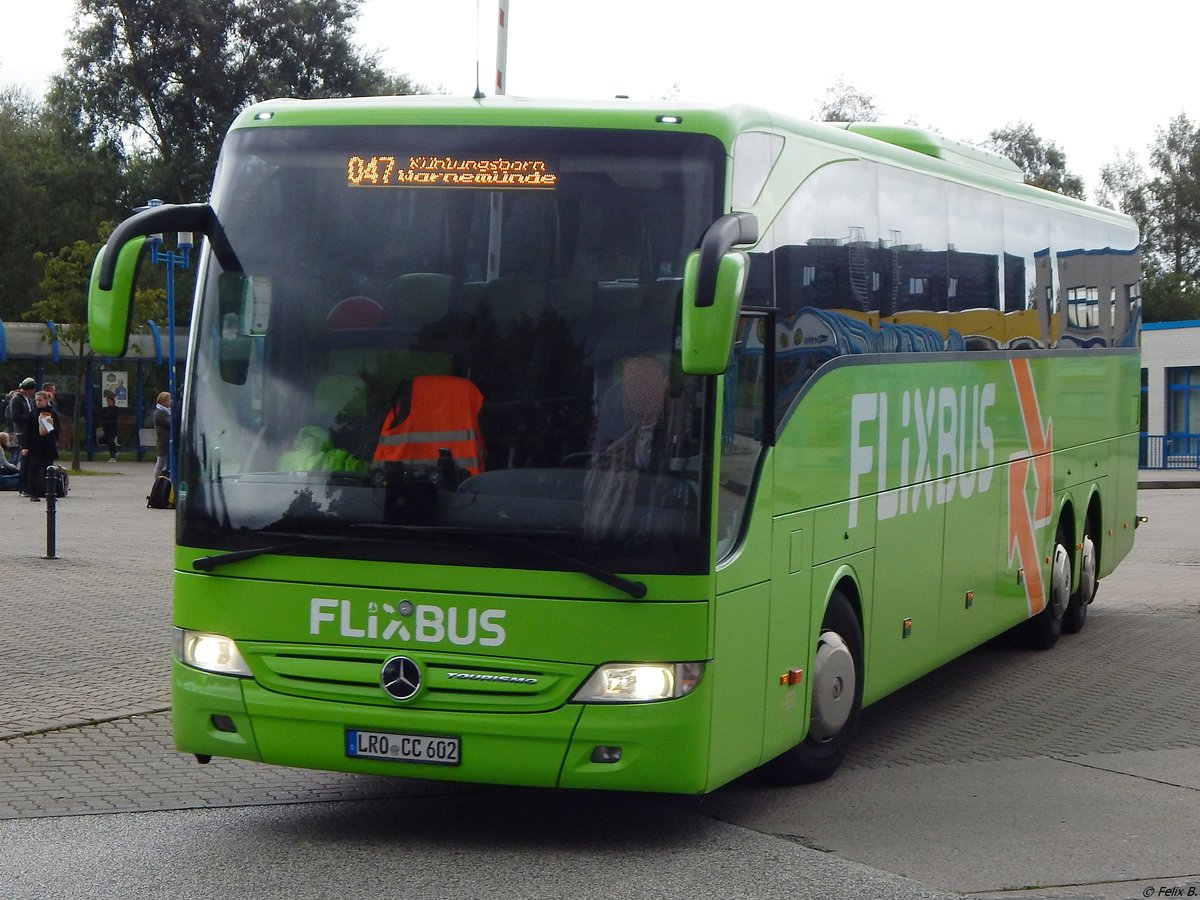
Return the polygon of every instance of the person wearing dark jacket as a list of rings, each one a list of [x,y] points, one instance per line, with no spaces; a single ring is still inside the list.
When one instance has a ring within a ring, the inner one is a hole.
[[[26,429],[22,437],[22,457],[28,468],[28,489],[31,501],[40,501],[45,494],[45,471],[58,457],[58,440],[60,425],[58,414],[51,407],[51,394],[39,390],[35,395],[35,408],[26,425]]]
[[[101,441],[108,449],[110,462],[115,462],[117,458],[117,439],[119,427],[119,409],[116,405],[115,395],[106,392],[105,399],[105,404],[100,413],[101,435]]]
[[[172,399],[170,393],[164,391],[159,393],[153,419],[156,435],[156,461],[154,473],[155,478],[165,474],[172,478],[173,473],[169,473],[169,449],[172,436],[172,416],[171,405]]]
[[[24,438],[35,407],[34,398],[37,382],[31,377],[27,377],[21,382],[19,390],[12,395],[10,402],[9,415],[13,422],[14,431],[18,439],[24,447]],[[20,463],[19,490],[22,496],[29,495],[29,467],[27,455],[22,453]]]

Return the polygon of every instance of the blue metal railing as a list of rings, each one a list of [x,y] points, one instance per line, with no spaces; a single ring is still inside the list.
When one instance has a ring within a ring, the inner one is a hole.
[[[1200,469],[1200,434],[1181,434],[1155,435],[1141,434],[1139,446],[1139,468],[1148,469]]]

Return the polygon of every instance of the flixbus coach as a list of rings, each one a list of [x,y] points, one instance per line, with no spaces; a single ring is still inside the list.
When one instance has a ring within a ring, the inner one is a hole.
[[[805,123],[752,108],[425,98],[263,102],[240,113],[225,142],[210,203],[149,208],[121,223],[96,261],[90,301],[91,342],[101,354],[125,349],[137,263],[151,235],[180,230],[204,234],[183,399],[174,584],[173,726],[176,746],[206,762],[214,755],[346,772],[540,786],[705,793],[762,764],[793,784],[829,776],[845,754],[861,708],[1002,632],[1019,627],[1037,647],[1082,628],[1098,582],[1128,553],[1134,538],[1139,379],[1138,235],[1129,218],[1025,185],[1011,162],[913,128]]]

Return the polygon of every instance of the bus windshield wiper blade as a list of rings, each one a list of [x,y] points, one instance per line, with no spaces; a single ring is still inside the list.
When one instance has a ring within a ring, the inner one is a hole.
[[[461,527],[405,525],[365,524],[352,527],[384,531],[415,537],[422,535],[429,539],[459,538],[467,541],[478,540],[484,543],[514,545],[565,565],[571,570],[587,575],[600,582],[623,592],[637,600],[646,597],[647,587],[643,582],[630,580],[574,557],[543,546],[533,541],[531,537],[562,537],[565,532],[552,530],[523,530],[518,534],[505,534],[487,530]]]
[[[302,534],[280,535],[275,533],[259,532],[265,535],[286,537],[287,541],[277,544],[228,552],[216,555],[201,557],[194,560],[192,564],[195,570],[207,572],[221,566],[253,558],[262,555],[278,553],[311,543],[333,543],[338,544],[352,542],[357,539],[331,535],[306,535]],[[357,540],[370,540],[365,538]]]
[[[491,539],[497,542],[508,543],[516,545],[560,562],[581,573],[585,574],[602,583],[626,593],[635,599],[642,599],[646,596],[647,588],[644,582],[630,580],[576,558],[542,546],[523,536],[492,535]]]
[[[194,570],[207,572],[219,567],[263,555],[275,553],[297,546],[300,542],[293,542],[288,544],[275,545],[229,552],[213,556],[207,556],[194,559],[192,565]]]

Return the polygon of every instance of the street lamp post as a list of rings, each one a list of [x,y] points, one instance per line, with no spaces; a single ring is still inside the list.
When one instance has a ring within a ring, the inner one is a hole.
[[[188,271],[193,238],[191,233],[181,232],[176,235],[176,250],[162,250],[163,234],[150,235],[150,260],[152,264],[164,264],[166,268],[166,295],[168,342],[168,389],[172,404],[172,426],[169,433],[168,454],[168,474],[173,480],[177,479],[174,422],[180,411],[175,408],[176,398],[175,306],[174,297],[174,279],[176,267]],[[161,200],[152,199],[147,202],[148,208],[163,204]]]

